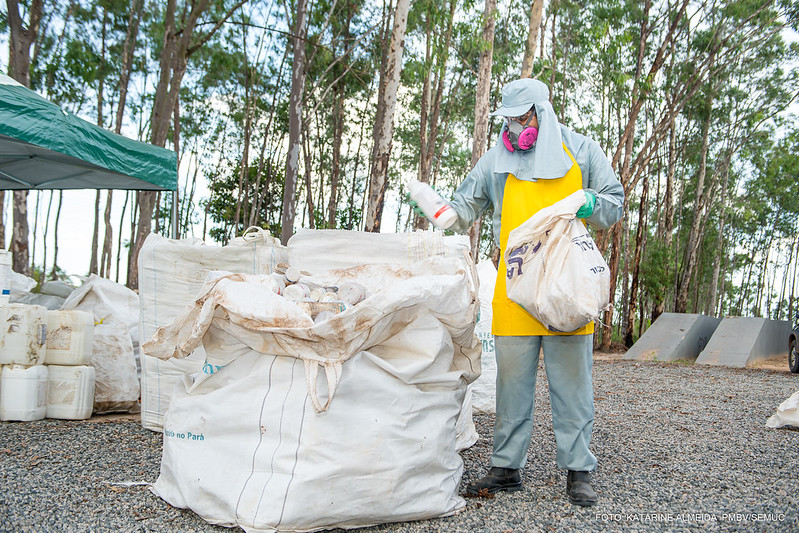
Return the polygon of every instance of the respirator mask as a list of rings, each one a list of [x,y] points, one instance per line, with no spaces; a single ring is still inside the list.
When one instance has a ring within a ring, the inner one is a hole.
[[[511,119],[507,119],[507,126],[502,134],[503,141],[506,148],[511,152],[518,150],[525,151],[530,149],[535,145],[538,135],[538,128],[529,125],[535,115],[534,110],[523,124]]]

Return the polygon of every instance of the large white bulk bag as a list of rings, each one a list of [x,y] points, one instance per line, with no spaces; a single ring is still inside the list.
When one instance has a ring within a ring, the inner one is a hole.
[[[468,236],[446,236],[440,231],[419,231],[407,233],[378,233],[336,230],[314,230],[302,229],[291,237],[287,244],[290,264],[313,274],[318,272],[369,264],[393,264],[406,265],[435,256],[461,259],[464,253],[470,253],[470,242]]]
[[[316,323],[295,304],[273,293],[265,276],[228,275],[209,282],[193,306],[142,347],[150,355],[161,358],[184,357],[202,341],[209,360],[222,367],[212,375],[184,376],[177,386],[164,422],[164,442],[160,476],[151,489],[173,506],[191,509],[210,523],[243,528],[247,531],[304,531],[431,518],[455,513],[465,505],[457,493],[463,466],[456,448],[456,424],[468,383],[478,376],[480,347],[473,332],[477,302],[466,261],[434,258],[405,267],[384,265],[386,284],[360,303],[327,320]],[[314,283],[350,279],[354,271],[346,269],[335,274],[313,276]]]
[[[475,333],[481,343],[481,375],[469,387],[472,396],[471,401],[473,413],[494,414],[496,409],[496,380],[497,370],[495,353],[494,338],[491,332],[491,326],[493,313],[492,304],[497,271],[491,261],[481,261],[476,268],[479,279],[479,291],[480,311],[475,329]]]
[[[137,370],[134,346],[138,346],[139,299],[135,293],[126,287],[112,281],[93,274],[79,287],[70,293],[62,306],[64,310],[75,309],[92,313],[94,318],[91,365],[96,370],[93,412],[98,413],[125,412],[138,410],[140,386]]]
[[[433,257],[448,258],[459,260],[466,258],[469,265],[474,267],[470,255],[470,242],[468,236],[460,235],[445,236],[443,231],[420,231],[401,233],[378,233],[338,230],[316,230],[302,229],[291,237],[287,244],[290,265],[312,274],[340,269],[360,268],[353,270],[354,280],[371,291],[381,290],[390,279],[384,279],[384,264],[407,265]],[[479,438],[472,417],[472,389],[465,396],[461,415],[458,420],[458,450],[470,448]],[[477,274],[471,276],[477,284]]]
[[[196,298],[209,272],[217,270],[252,274],[267,274],[272,272],[277,264],[288,260],[285,246],[261,228],[250,228],[243,236],[232,240],[230,244],[222,247],[208,246],[198,239],[173,240],[151,233],[144,242],[138,258],[139,290],[141,305],[140,331],[143,339],[149,339],[158,328],[171,322]],[[204,350],[199,346],[197,352],[187,358],[164,361],[144,355],[141,359],[142,402],[141,417],[143,427],[161,432],[164,417],[175,383],[185,375],[202,371],[205,360]]]

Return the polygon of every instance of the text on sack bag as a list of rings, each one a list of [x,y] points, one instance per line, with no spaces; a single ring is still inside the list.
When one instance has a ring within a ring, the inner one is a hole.
[[[509,255],[508,266],[506,273],[507,279],[511,279],[522,274],[522,265],[524,261],[524,256],[531,245],[529,243],[512,250]],[[533,255],[539,251],[542,245],[540,241],[532,249],[531,254]]]
[[[577,237],[571,240],[577,246],[584,252],[591,251],[595,249],[595,244],[588,234]],[[598,274],[605,271],[607,269],[602,265],[597,265],[589,268],[590,271],[595,274]]]
[[[202,433],[198,434],[194,434],[190,432],[176,432],[165,428],[164,433],[167,437],[188,440],[202,441],[206,439]]]

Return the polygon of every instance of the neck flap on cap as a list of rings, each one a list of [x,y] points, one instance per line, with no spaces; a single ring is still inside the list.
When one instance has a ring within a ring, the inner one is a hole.
[[[539,80],[525,78],[510,82],[502,89],[502,106],[491,114],[495,116],[516,117],[522,115],[534,105],[539,127],[538,139],[533,147],[526,151],[517,150],[513,152],[508,151],[504,146],[501,139],[502,131],[507,130],[507,123],[503,124],[498,141],[501,148],[496,158],[494,171],[500,173],[509,173],[522,180],[551,179],[563,177],[571,168],[573,163],[564,150],[560,127],[549,99],[549,91],[546,85]]]

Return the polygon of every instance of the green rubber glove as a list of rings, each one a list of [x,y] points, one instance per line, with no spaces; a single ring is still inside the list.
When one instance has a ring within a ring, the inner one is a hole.
[[[583,206],[579,208],[575,215],[579,218],[586,218],[590,217],[593,213],[595,208],[596,198],[593,193],[586,190],[584,191],[586,198],[586,202]]]
[[[420,217],[425,218],[426,216],[418,206],[417,202],[411,199],[410,197],[410,193],[405,193],[405,196],[406,200],[412,208],[415,214]]]

